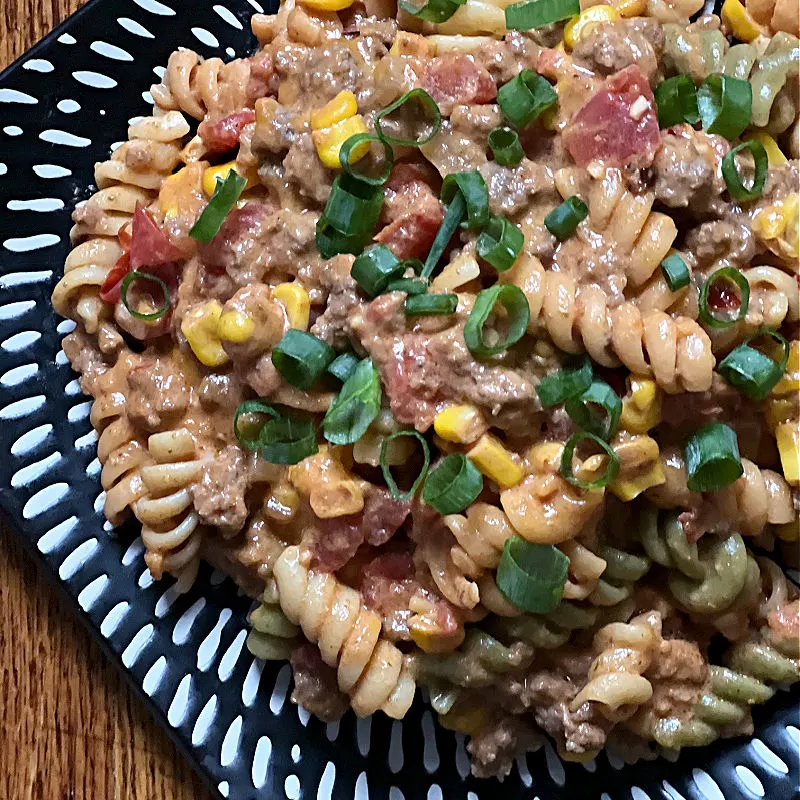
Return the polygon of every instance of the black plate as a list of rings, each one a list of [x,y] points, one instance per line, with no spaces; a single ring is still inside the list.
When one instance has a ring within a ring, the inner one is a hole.
[[[758,798],[757,786],[769,800],[794,798],[798,789],[798,688],[756,712],[757,739],[728,741],[703,750],[687,750],[675,764],[662,760],[620,769],[621,762],[602,756],[592,766],[562,765],[551,749],[529,756],[503,785],[469,778],[463,738],[435,728],[431,713],[418,701],[402,725],[382,717],[357,722],[351,713],[337,726],[324,726],[288,702],[289,667],[255,662],[244,646],[248,601],[227,581],[205,569],[190,593],[178,597],[166,583],[153,583],[142,559],[142,544],[133,526],[111,532],[104,524],[94,435],[88,420],[89,407],[60,348],[60,339],[72,326],[54,316],[49,299],[67,253],[71,206],[91,193],[93,163],[106,157],[112,143],[125,139],[128,118],[149,113],[144,93],[173,49],[186,45],[208,56],[248,52],[253,46],[247,22],[259,4],[241,1],[94,0],[0,76],[0,453],[0,506],[28,549],[77,607],[90,630],[200,773],[218,793],[233,798],[407,798],[532,798],[572,798],[733,800]]]

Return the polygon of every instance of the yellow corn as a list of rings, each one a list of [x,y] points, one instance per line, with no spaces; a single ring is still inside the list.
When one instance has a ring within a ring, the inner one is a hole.
[[[235,166],[235,161],[231,161],[224,164],[209,167],[203,172],[202,186],[203,190],[209,197],[213,195],[217,185],[217,179],[224,181],[230,172]],[[250,188],[257,184],[252,175],[246,175],[247,181],[246,188]]]
[[[239,311],[227,311],[221,315],[218,324],[217,331],[219,338],[237,344],[243,343],[250,339],[255,330],[255,324],[252,318],[246,313]]]
[[[470,736],[477,734],[485,724],[487,720],[486,713],[479,705],[462,710],[456,709],[451,711],[444,715],[439,715],[439,722],[443,728]]]
[[[489,434],[484,434],[467,454],[475,466],[486,476],[497,483],[503,489],[512,488],[520,483],[524,475],[522,467],[500,441]]]
[[[464,637],[464,631],[463,626],[458,626],[452,631],[446,631],[437,620],[435,613],[416,614],[409,619],[408,626],[412,641],[422,650],[429,653],[441,653],[453,651],[463,643]]]
[[[660,461],[656,460],[649,469],[631,478],[622,477],[618,478],[609,485],[609,489],[623,502],[630,502],[647,489],[665,483],[665,476]]]
[[[321,11],[338,11],[348,7],[355,1],[353,0],[300,0],[302,6]]]
[[[661,420],[661,392],[653,379],[633,378],[629,378],[629,392],[623,400],[623,405],[620,422],[621,427],[631,433],[645,433],[658,424]]]
[[[787,163],[787,158],[781,150],[773,137],[764,132],[754,132],[748,138],[760,142],[764,147],[768,157],[768,162],[769,166],[780,166]]]
[[[629,18],[644,15],[647,8],[647,0],[620,0],[612,3],[621,16],[625,18]]]
[[[340,150],[345,141],[356,134],[367,133],[367,128],[361,115],[355,115],[341,121],[328,128],[312,131],[312,138],[320,159],[326,167],[333,169],[340,168]],[[352,149],[350,156],[350,163],[355,163],[365,156],[369,151],[369,142],[363,142]]]
[[[220,366],[228,360],[228,356],[223,348],[217,332],[220,318],[222,314],[222,306],[216,300],[212,300],[199,307],[193,309],[182,319],[181,330],[195,355],[202,364],[209,367]]]
[[[311,130],[319,130],[328,128],[346,119],[356,115],[358,110],[356,97],[351,91],[342,91],[322,108],[312,111],[310,118]]]
[[[283,283],[276,286],[273,290],[273,295],[284,307],[291,328],[302,330],[307,330],[310,318],[310,299],[306,290],[298,283]]]
[[[571,49],[582,39],[598,24],[605,22],[613,22],[620,19],[620,13],[611,5],[596,5],[585,9],[579,14],[569,20],[564,29],[564,42],[567,48]]]
[[[780,396],[800,392],[800,340],[792,340],[789,345],[789,352],[787,364],[783,375],[781,379],[772,390],[772,394]]]
[[[796,421],[789,421],[781,424],[776,428],[775,435],[784,476],[787,482],[794,486],[800,485],[800,424]]]
[[[768,34],[766,30],[755,21],[740,0],[725,0],[721,12],[721,19],[739,40],[746,42],[750,42],[762,35]]]
[[[451,442],[466,444],[476,441],[486,430],[486,424],[480,412],[476,407],[469,405],[451,405],[439,412],[434,419],[434,430],[439,437]]]
[[[182,168],[165,179],[159,192],[159,207],[167,219],[176,217],[182,209],[180,207],[181,199],[187,197],[196,189],[199,176],[197,171],[198,163]]]
[[[792,419],[795,412],[795,405],[789,397],[773,398],[768,401],[766,411],[767,422],[770,430],[774,431],[780,424]]]
[[[280,482],[273,485],[269,494],[265,499],[263,506],[265,514],[275,521],[281,523],[289,522],[296,514],[299,509],[300,501],[298,493],[289,482]]]

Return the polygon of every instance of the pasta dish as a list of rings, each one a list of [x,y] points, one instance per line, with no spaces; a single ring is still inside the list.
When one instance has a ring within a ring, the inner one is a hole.
[[[292,661],[295,702],[326,721],[381,712],[400,720],[423,688],[442,726],[466,735],[475,776],[504,776],[520,751],[536,749],[550,736],[564,760],[587,761],[608,745],[633,760],[752,732],[751,708],[800,678],[800,599],[782,567],[797,565],[800,509],[799,80],[797,0],[725,0],[718,14],[703,13],[702,0],[523,0],[284,0],[276,14],[253,16],[256,52],[228,63],[183,49],[172,53],[161,82],[152,87],[153,115],[131,121],[127,140],[95,168],[96,192],[73,211],[72,250],[52,297],[56,311],[78,323],[62,345],[92,403],[107,518],[115,526],[131,515],[140,523],[149,571],[190,587],[203,560],[229,574],[255,602],[247,646],[259,659]]]

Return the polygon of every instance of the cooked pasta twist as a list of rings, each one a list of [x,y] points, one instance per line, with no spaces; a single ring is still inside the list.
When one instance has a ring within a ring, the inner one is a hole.
[[[623,364],[634,374],[653,378],[668,393],[704,391],[710,387],[715,362],[709,337],[694,319],[682,316],[673,318],[659,310],[642,311],[634,302],[626,302],[615,308],[610,307],[605,292],[596,286],[578,286],[577,279],[561,272],[546,271],[536,257],[521,257],[513,269],[503,274],[503,280],[519,286],[527,298],[531,311],[532,329],[544,328],[558,348],[568,353],[588,352],[592,359],[604,366],[615,367]]]
[[[203,476],[203,461],[197,457],[195,439],[187,429],[181,428],[151,435],[148,441],[149,454],[154,462],[141,470],[147,493],[134,504],[134,513],[142,525],[142,538],[147,550],[145,559],[154,577],[158,579],[166,572],[180,578],[183,583],[191,585],[199,565],[202,539],[198,515],[193,506],[193,485]]]
[[[587,599],[591,604],[605,607],[614,606],[626,600],[632,595],[636,582],[645,576],[650,569],[651,561],[647,556],[630,552],[607,544],[599,544],[595,554],[605,563],[605,567],[593,591],[589,594]]]
[[[158,109],[166,111],[179,110],[198,120],[202,120],[207,115],[216,116],[252,105],[248,100],[247,88],[250,75],[250,62],[246,59],[237,59],[226,64],[219,58],[202,59],[196,52],[189,50],[179,50],[170,55],[166,72],[161,83],[151,86],[151,94]]]
[[[290,622],[280,608],[277,586],[273,577],[267,581],[259,606],[251,612],[249,618],[252,628],[247,639],[247,647],[254,656],[263,660],[288,660],[297,641],[299,632],[298,627]]]
[[[392,718],[399,719],[403,717],[413,701],[415,684],[408,661],[396,647],[381,636],[381,617],[365,607],[358,592],[341,583],[332,574],[309,571],[310,553],[293,545],[284,551],[275,563],[274,571],[281,608],[291,623],[300,625],[307,639],[318,644],[324,662],[337,669],[339,688],[350,695],[352,707],[358,716],[366,716],[380,709]]]
[[[589,670],[588,682],[575,697],[570,706],[574,712],[585,702],[590,701],[599,703],[602,713],[610,719],[616,721],[629,717],[652,696],[652,685],[643,675],[658,652],[661,639],[661,616],[657,611],[636,616],[628,623],[612,623],[601,628],[594,637],[594,649],[597,654]]]

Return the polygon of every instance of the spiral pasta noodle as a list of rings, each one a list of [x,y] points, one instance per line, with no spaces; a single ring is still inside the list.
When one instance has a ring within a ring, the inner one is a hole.
[[[251,654],[263,660],[288,660],[298,640],[299,628],[290,622],[280,608],[276,581],[272,578],[267,581],[259,606],[251,612],[249,619],[252,627],[247,639],[247,646]]]
[[[307,639],[318,644],[324,663],[336,668],[340,690],[350,695],[353,709],[361,717],[382,709],[389,717],[399,719],[404,716],[413,701],[415,682],[406,659],[398,649],[380,635],[381,621],[377,614],[364,607],[358,592],[342,584],[331,574],[310,572],[306,564],[308,554],[296,546],[287,547],[275,563],[274,571],[281,608],[290,622],[301,627]]]

